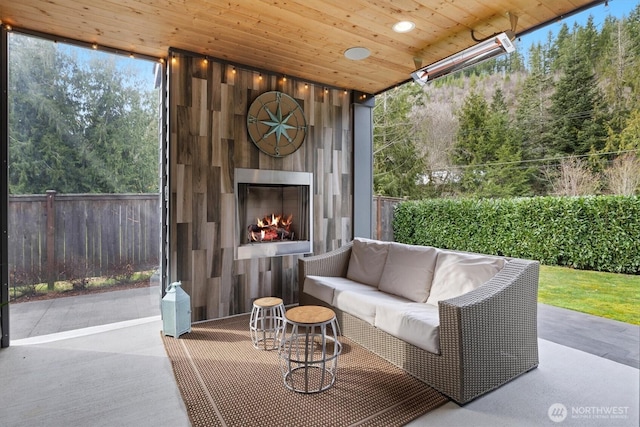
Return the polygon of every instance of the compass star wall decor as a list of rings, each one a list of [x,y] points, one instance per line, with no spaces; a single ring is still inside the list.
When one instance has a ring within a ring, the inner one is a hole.
[[[278,91],[270,91],[259,95],[250,106],[247,115],[247,127],[249,135],[254,144],[263,152],[274,157],[283,157],[293,153],[302,145],[306,136],[307,128],[303,110],[297,102],[290,96]]]

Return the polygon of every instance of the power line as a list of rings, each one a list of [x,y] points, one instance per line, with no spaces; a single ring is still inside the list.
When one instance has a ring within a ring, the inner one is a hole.
[[[453,169],[485,168],[487,167],[504,166],[518,164],[522,164],[540,162],[551,162],[549,161],[558,162],[566,159],[577,158],[581,158],[611,155],[619,155],[627,153],[640,152],[640,149],[632,149],[630,150],[624,150],[599,153],[591,153],[580,155],[572,155],[534,159],[530,159],[506,162],[495,162],[480,164],[461,165],[457,165],[450,167]]]

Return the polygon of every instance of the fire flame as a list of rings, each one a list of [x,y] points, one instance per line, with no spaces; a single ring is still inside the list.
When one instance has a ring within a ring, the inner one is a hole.
[[[293,220],[293,215],[289,215],[285,219],[284,215],[277,215],[273,213],[262,218],[257,218],[256,223],[249,226],[249,241],[272,241],[288,239],[289,240],[293,240],[293,232],[291,231],[291,227]]]

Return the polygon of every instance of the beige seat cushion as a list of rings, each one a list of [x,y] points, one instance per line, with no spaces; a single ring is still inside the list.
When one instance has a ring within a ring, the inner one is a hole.
[[[429,304],[419,303],[389,304],[380,304],[376,311],[375,326],[384,331],[396,337],[427,351],[438,354],[440,352],[439,341],[439,313],[438,308]]]
[[[310,275],[305,278],[303,288],[303,292],[324,302],[333,305],[334,301],[334,296],[336,289],[341,290],[354,290],[358,291],[369,290],[373,290],[370,285],[362,284],[343,277],[320,276]]]
[[[372,325],[374,325],[377,307],[382,304],[405,304],[409,302],[405,299],[400,297],[382,292],[368,285],[360,285],[368,287],[368,290],[336,289],[334,295],[334,300],[332,305],[338,309],[367,322]]]
[[[415,302],[424,303],[428,298],[434,272],[438,250],[432,247],[408,245],[394,242],[390,243],[387,257],[378,288],[382,291],[403,297]]]
[[[389,243],[361,238],[354,238],[353,244],[346,277],[352,280],[372,286],[377,287],[384,267],[387,256]]]
[[[437,305],[439,301],[462,295],[481,286],[498,273],[504,266],[506,262],[503,258],[474,254],[459,253],[441,250],[438,255],[434,274],[433,281],[427,303]]]

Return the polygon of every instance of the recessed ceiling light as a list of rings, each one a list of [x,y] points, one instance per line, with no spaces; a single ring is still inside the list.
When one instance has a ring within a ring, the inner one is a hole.
[[[370,51],[368,48],[362,47],[353,47],[344,51],[344,55],[347,59],[354,60],[362,60],[366,58],[370,55]]]
[[[410,31],[414,29],[416,24],[410,21],[400,21],[395,24],[392,27],[395,32],[401,33],[405,33]]]

